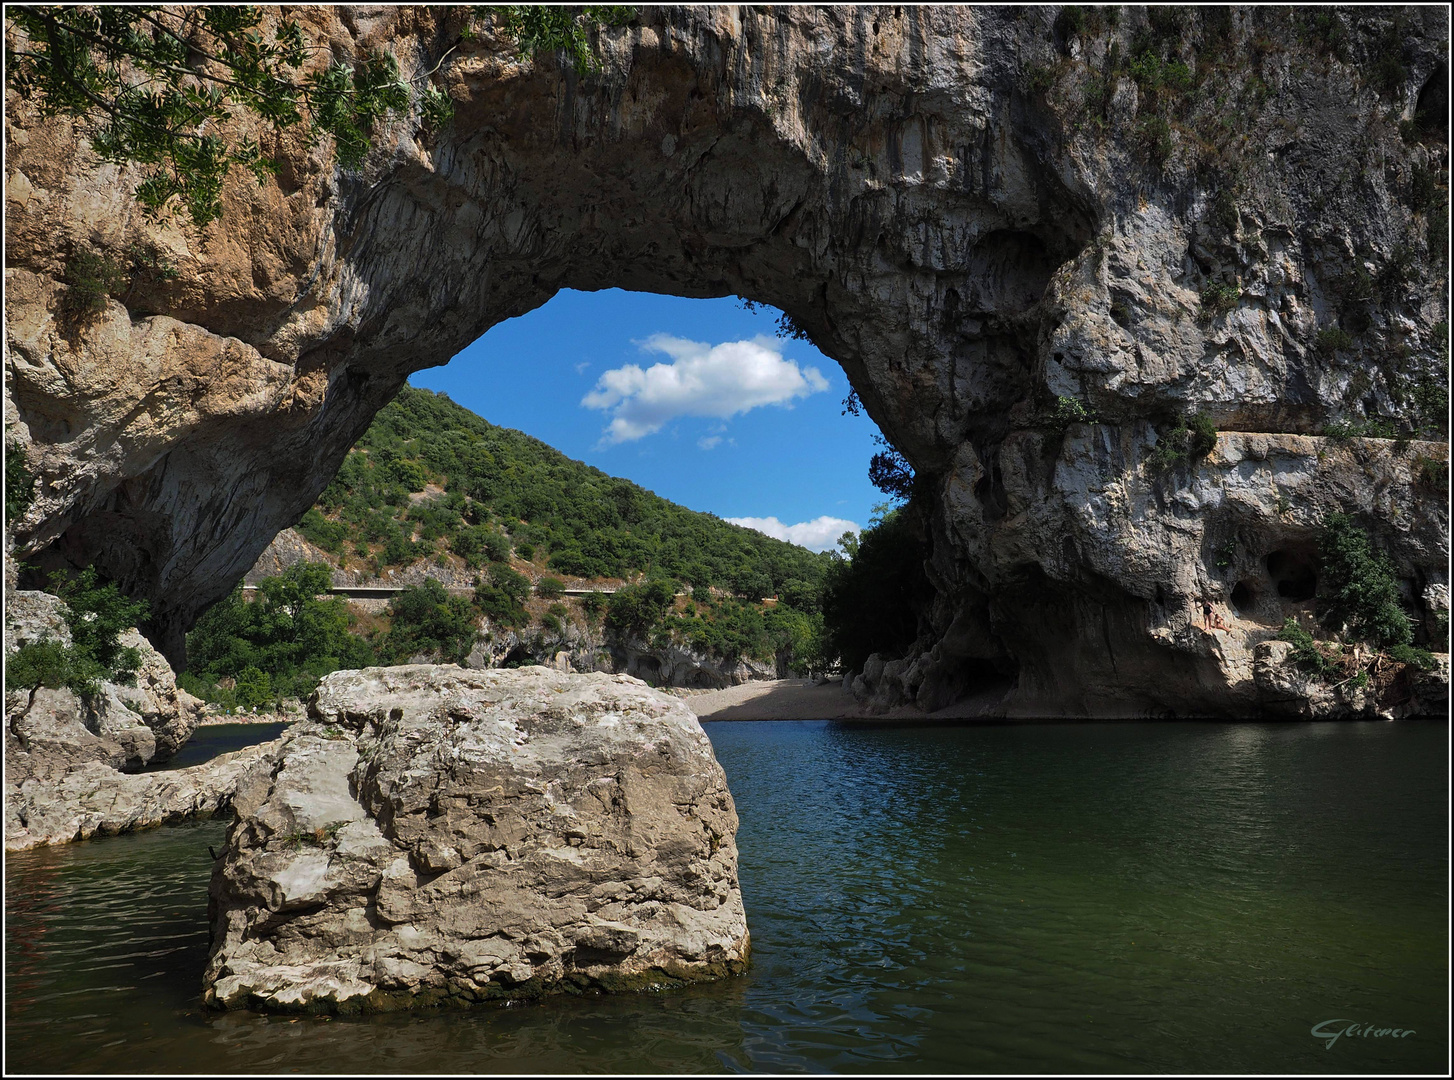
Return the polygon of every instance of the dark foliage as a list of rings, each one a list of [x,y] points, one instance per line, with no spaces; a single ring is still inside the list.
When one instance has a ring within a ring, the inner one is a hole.
[[[240,586],[201,617],[187,638],[188,667],[181,684],[195,694],[224,705],[259,705],[281,696],[307,697],[322,676],[334,671],[366,666],[375,662],[375,652],[370,643],[350,630],[356,621],[341,598],[318,599],[331,587],[330,568],[321,564],[298,564],[259,584],[257,600],[247,601]],[[217,684],[226,679],[237,679],[239,688],[229,692]]]
[[[35,476],[28,467],[26,446],[17,439],[9,439],[5,448],[5,524],[9,528],[22,518],[34,499]]]
[[[823,651],[828,658],[840,661],[845,671],[859,671],[871,652],[898,657],[913,643],[918,633],[918,613],[932,601],[933,591],[923,567],[929,553],[916,507],[912,504],[888,513],[847,546],[849,558],[834,563],[823,589]]]
[[[1335,631],[1345,631],[1352,637],[1381,648],[1410,644],[1413,636],[1412,621],[1401,605],[1397,580],[1388,557],[1374,550],[1368,536],[1348,514],[1334,513],[1327,516],[1320,539],[1322,570],[1319,577],[1319,616],[1324,625]]]
[[[462,664],[478,639],[477,619],[469,599],[449,594],[437,580],[427,579],[423,584],[407,589],[390,601],[391,625],[380,650],[391,663],[404,663],[417,654]]]

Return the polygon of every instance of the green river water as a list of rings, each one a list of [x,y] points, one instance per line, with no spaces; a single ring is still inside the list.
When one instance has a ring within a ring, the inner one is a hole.
[[[199,1003],[210,857],[226,823],[205,822],[9,857],[6,869],[6,1067],[8,1072],[921,1072],[1446,1072],[1448,1048],[1448,730],[1442,723],[1261,724],[1121,723],[871,728],[819,722],[705,724],[738,803],[741,883],[755,950],[748,976],[683,991],[341,1020],[205,1013]],[[1330,1045],[1310,1029],[1331,1020],[1414,1032],[1407,1037],[1347,1035]]]

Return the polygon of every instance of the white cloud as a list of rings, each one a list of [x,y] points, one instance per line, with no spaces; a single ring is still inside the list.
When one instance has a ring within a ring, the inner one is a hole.
[[[727,518],[729,522],[761,532],[776,539],[783,540],[817,551],[825,551],[834,547],[839,537],[845,532],[859,533],[860,527],[852,521],[824,515],[812,520],[787,526],[775,517],[759,518],[755,517]]]
[[[577,374],[582,374],[591,366],[591,362],[587,361],[583,361],[574,365],[574,368]]]
[[[703,436],[697,440],[697,445],[703,450],[709,450],[713,449],[722,442],[723,437],[721,435]]]
[[[782,355],[779,340],[761,336],[748,340],[711,345],[657,333],[639,344],[643,351],[669,355],[672,363],[657,363],[646,369],[634,364],[605,372],[581,402],[583,407],[611,412],[612,419],[601,440],[608,445],[637,440],[655,432],[677,416],[693,416],[725,419],[764,405],[790,406],[794,400],[828,389],[828,382],[815,367],[802,368]]]

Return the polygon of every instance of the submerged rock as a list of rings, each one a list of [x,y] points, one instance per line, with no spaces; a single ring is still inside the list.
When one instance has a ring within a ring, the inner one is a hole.
[[[205,974],[205,1001],[214,1006],[320,1011],[352,1011],[568,992],[656,987],[743,971],[750,943],[737,879],[734,804],[707,737],[687,707],[627,676],[567,674],[545,668],[475,671],[449,666],[420,665],[334,673],[324,679],[310,705],[310,715],[269,768],[256,770],[240,787],[234,804],[238,814],[210,886],[214,949]]]

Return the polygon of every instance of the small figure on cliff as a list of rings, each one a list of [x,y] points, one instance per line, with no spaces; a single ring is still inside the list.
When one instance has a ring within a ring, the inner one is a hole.
[[[1213,630],[1220,630],[1226,632],[1230,632],[1228,627],[1219,613],[1214,613],[1212,617],[1213,621]]]
[[[1201,605],[1203,617],[1204,630],[1210,632],[1213,628],[1212,620],[1213,614],[1212,607],[1210,603],[1207,599],[1203,598]]]

